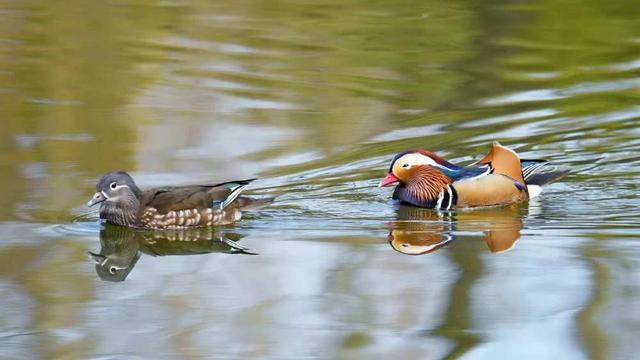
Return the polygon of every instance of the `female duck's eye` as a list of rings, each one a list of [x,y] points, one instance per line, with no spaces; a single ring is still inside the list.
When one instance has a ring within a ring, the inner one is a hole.
[[[112,182],[110,185],[110,188],[113,190],[115,190],[117,186],[117,183],[116,182]]]
[[[109,271],[111,274],[115,274],[117,269],[115,266],[111,266],[109,269]]]
[[[403,168],[409,168],[410,166],[410,164],[406,163],[407,164],[403,164],[402,167]]]

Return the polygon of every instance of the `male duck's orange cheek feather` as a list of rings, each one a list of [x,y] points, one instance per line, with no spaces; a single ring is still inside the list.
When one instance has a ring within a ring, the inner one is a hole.
[[[399,179],[391,172],[387,174],[384,179],[381,180],[379,184],[379,187],[385,187],[399,182]]]
[[[443,172],[430,166],[419,166],[414,169],[410,177],[402,182],[395,190],[392,198],[415,206],[427,208],[433,208],[441,205],[441,203],[447,204],[449,208],[455,204],[455,190],[450,187],[451,181]]]

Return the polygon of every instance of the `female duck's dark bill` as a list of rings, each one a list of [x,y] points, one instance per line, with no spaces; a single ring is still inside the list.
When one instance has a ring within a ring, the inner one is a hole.
[[[91,207],[106,200],[107,199],[105,195],[101,192],[96,192],[92,198],[87,204],[87,206]]]
[[[399,182],[399,179],[392,173],[388,173],[385,178],[380,181],[379,186],[380,187],[385,187],[395,183]]]

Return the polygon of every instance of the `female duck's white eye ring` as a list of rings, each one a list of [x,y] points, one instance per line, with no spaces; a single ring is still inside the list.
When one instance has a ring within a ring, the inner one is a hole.
[[[402,165],[402,168],[409,168],[410,166],[410,164],[406,163]]]
[[[112,190],[115,190],[117,187],[117,183],[115,182],[113,182],[109,185]]]

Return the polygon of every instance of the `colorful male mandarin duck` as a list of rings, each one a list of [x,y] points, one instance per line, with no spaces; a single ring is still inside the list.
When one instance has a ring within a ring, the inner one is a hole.
[[[243,211],[257,208],[269,203],[274,199],[253,199],[239,196],[246,186],[255,179],[234,181],[227,182],[214,185],[203,185],[155,188],[144,191],[139,189],[130,175],[122,171],[115,171],[103,175],[99,180],[96,186],[96,192],[87,205],[92,206],[100,203],[100,218],[104,219],[109,223],[117,225],[136,228],[161,230],[170,229],[183,229],[203,226],[224,225],[240,220]]]
[[[449,209],[456,207],[480,207],[504,205],[530,199],[540,194],[542,186],[558,179],[567,173],[567,170],[558,170],[545,160],[521,160],[514,151],[495,142],[488,154],[476,163],[464,167],[455,165],[431,152],[423,150],[412,150],[401,153],[395,156],[386,177],[378,185],[383,187],[398,183],[393,194],[393,199],[422,208]]]

